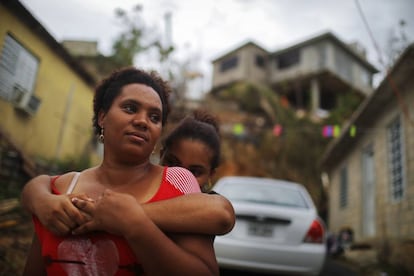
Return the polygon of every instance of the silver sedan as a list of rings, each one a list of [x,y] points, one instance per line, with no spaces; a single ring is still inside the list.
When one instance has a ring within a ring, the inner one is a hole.
[[[307,275],[318,275],[322,269],[326,258],[326,226],[318,216],[315,206],[309,194],[304,186],[300,184],[281,180],[265,178],[238,176],[228,176],[220,179],[215,185],[214,190],[229,199],[233,205],[236,216],[236,223],[232,231],[225,235],[216,237],[214,245],[218,263],[221,268],[245,270],[244,271]]]

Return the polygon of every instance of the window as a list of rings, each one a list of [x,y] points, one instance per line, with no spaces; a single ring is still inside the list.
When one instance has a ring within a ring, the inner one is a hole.
[[[350,82],[352,83],[353,82],[352,75],[352,57],[347,54],[341,50],[340,49],[336,49],[335,54],[335,67],[337,74],[345,80]]]
[[[391,197],[393,201],[398,201],[402,199],[404,195],[405,188],[404,165],[404,158],[403,141],[401,120],[399,116],[392,121],[388,128],[388,158],[390,179],[391,191]]]
[[[39,62],[36,58],[10,35],[6,35],[0,57],[0,97],[1,97],[9,101],[18,101],[23,98],[26,93],[32,94],[38,68]]]
[[[341,208],[343,208],[347,206],[348,196],[348,180],[347,167],[343,167],[340,172],[340,188],[339,193],[340,191],[339,199],[339,203]]]
[[[220,65],[220,71],[222,72],[226,71],[235,67],[237,67],[238,63],[238,56],[234,56],[229,58],[228,58],[222,61]]]
[[[264,68],[265,66],[265,59],[264,57],[260,55],[256,55],[255,58],[255,64],[259,67]]]
[[[280,69],[285,69],[294,65],[298,64],[300,60],[300,53],[298,49],[296,49],[279,55],[276,60],[277,60],[277,67]]]

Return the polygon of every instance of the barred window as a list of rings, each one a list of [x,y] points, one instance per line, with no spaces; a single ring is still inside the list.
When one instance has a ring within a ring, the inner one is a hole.
[[[392,201],[398,201],[402,199],[404,195],[405,189],[404,163],[403,139],[401,120],[399,116],[395,119],[394,119],[388,127],[388,158],[390,179],[391,197]]]
[[[27,93],[31,94],[35,83],[39,62],[35,56],[33,55],[8,33],[3,42],[0,58],[0,97],[10,101],[15,101],[23,96],[23,94]]]

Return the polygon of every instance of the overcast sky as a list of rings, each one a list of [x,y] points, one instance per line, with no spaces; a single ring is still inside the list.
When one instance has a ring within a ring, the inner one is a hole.
[[[359,3],[377,44],[384,54],[387,50],[387,41],[392,31],[398,30],[400,20],[404,20],[406,24],[404,30],[410,42],[414,41],[414,0],[408,0],[231,0],[111,0],[66,0],[62,1],[44,0],[20,0],[57,40],[72,39],[97,40],[99,49],[104,54],[110,54],[112,42],[121,29],[113,11],[118,7],[128,10],[140,3],[143,7],[142,15],[147,25],[164,30],[164,13],[172,12],[172,40],[178,57],[191,55],[195,57],[192,64],[205,74],[204,87],[211,82],[211,60],[249,40],[254,42],[268,50],[273,51],[291,45],[327,31],[331,31],[346,43],[358,41],[367,51],[368,60],[380,69],[379,58],[369,33],[359,12],[357,3]]]

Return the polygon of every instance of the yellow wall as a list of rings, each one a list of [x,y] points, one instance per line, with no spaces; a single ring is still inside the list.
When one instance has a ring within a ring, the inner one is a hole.
[[[58,153],[61,160],[69,156],[79,156],[92,136],[92,108],[93,88],[89,85],[58,56],[53,51],[40,37],[35,34],[7,9],[0,3],[0,36],[1,50],[3,47],[5,36],[9,33],[28,50],[39,59],[39,66],[33,94],[41,99],[41,104],[35,116],[24,116],[15,109],[11,103],[0,98],[0,129],[6,132],[17,146],[27,154],[32,157],[51,160],[56,157]],[[73,97],[67,113],[67,118],[64,124],[64,115],[69,97],[69,93],[73,93]],[[62,130],[61,150],[59,151],[59,137]]]

